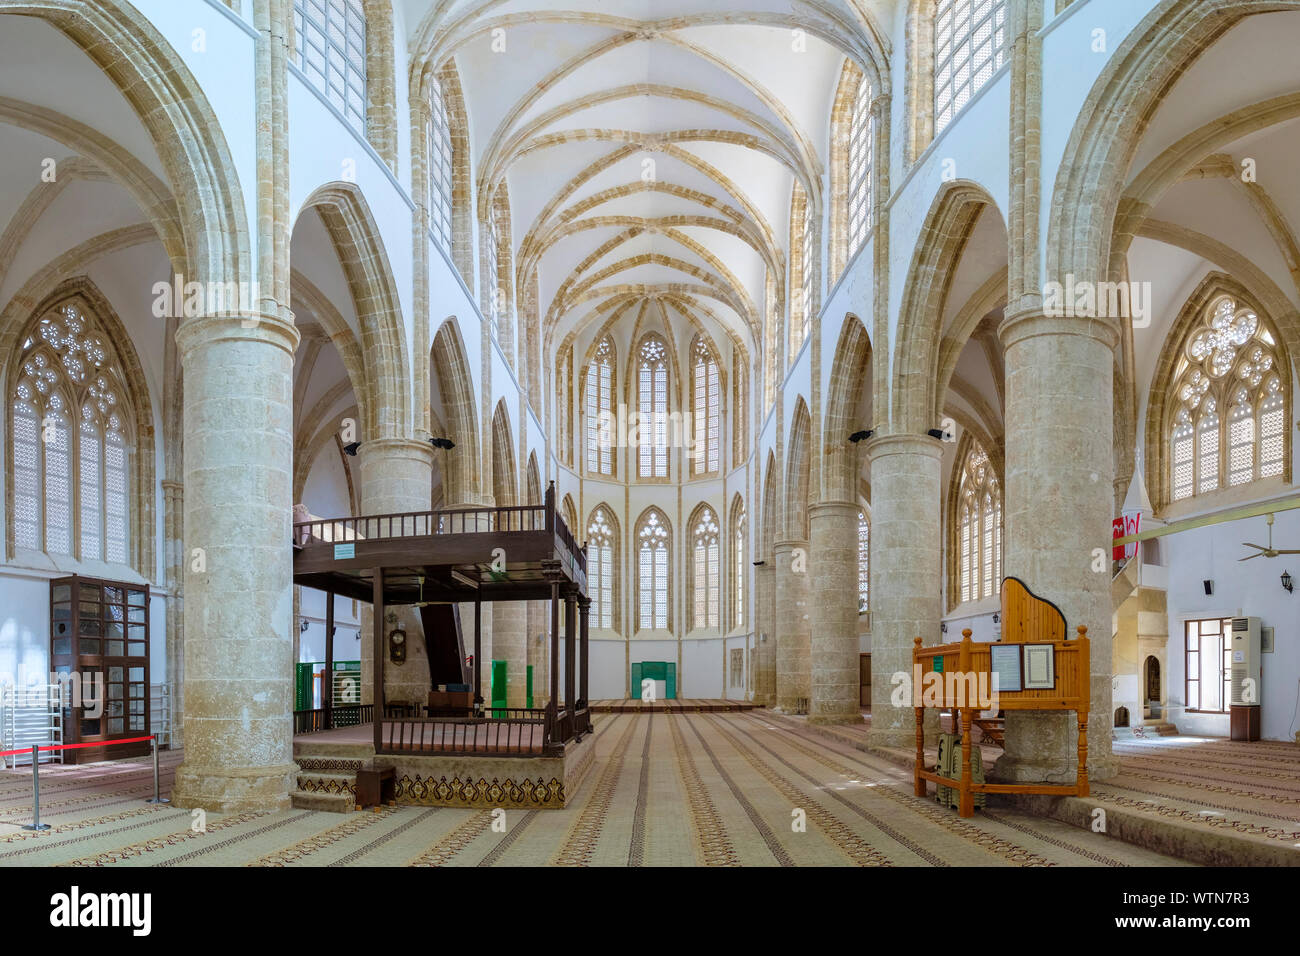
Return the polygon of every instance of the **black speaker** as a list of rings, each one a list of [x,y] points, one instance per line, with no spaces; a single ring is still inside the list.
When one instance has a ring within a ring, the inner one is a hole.
[[[1204,592],[1207,595],[1212,595],[1213,591],[1213,582],[1209,579],[1203,580]]]

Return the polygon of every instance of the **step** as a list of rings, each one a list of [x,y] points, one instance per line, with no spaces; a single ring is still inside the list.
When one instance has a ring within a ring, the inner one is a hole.
[[[350,793],[307,792],[297,790],[290,792],[291,806],[296,809],[310,810],[341,813],[351,813],[356,809],[355,796]]]

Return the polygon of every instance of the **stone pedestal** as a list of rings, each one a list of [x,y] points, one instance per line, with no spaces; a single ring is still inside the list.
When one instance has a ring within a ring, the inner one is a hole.
[[[433,448],[427,441],[402,438],[381,438],[364,441],[359,449],[361,510],[363,515],[372,515],[427,511],[431,508]],[[423,628],[418,610],[411,607],[394,607],[386,610],[392,619],[384,622],[384,634],[400,626],[407,634],[405,662],[396,665],[388,656],[385,643],[384,682],[386,703],[426,704],[430,687],[430,675]],[[373,608],[364,604],[361,615],[361,694],[363,703],[372,703],[373,691]]]
[[[298,334],[291,324],[271,315],[192,317],[181,324],[177,336],[185,377],[183,408],[184,458],[184,657],[185,759],[177,770],[172,795],[175,806],[219,812],[287,809],[296,769],[292,756],[293,670],[291,636],[293,603],[291,534],[292,454],[292,367]]]
[[[776,636],[775,613],[776,604],[775,563],[770,556],[763,565],[755,568],[755,603],[757,640],[754,658],[754,701],[762,706],[773,707],[776,703]]]
[[[811,690],[810,721],[814,723],[861,723],[858,621],[858,506],[851,502],[828,502],[812,506],[809,512],[811,565],[810,584],[811,606]]]
[[[915,749],[915,713],[910,698],[895,706],[896,674],[905,674],[910,689],[914,638],[920,636],[927,647],[940,643],[941,591],[940,511],[941,442],[925,435],[889,435],[877,438],[869,445],[872,498],[872,549],[870,575],[872,610],[872,741],[877,745]]]
[[[1004,516],[1004,573],[1020,578],[1037,595],[1055,603],[1064,614],[1070,636],[1079,624],[1087,625],[1091,651],[1091,679],[1088,770],[1092,780],[1113,776],[1119,768],[1111,750],[1112,613],[1110,591],[1110,532],[1113,504],[1113,351],[1118,335],[1109,320],[1044,316],[1034,312],[1007,316],[998,331],[1006,351],[1006,419],[1007,447]],[[1076,730],[1074,714],[1008,713],[1006,724],[1006,749],[990,775],[1006,781],[1073,782]]]
[[[776,709],[785,713],[804,713],[811,696],[810,671],[810,639],[808,545],[803,541],[783,541],[775,544],[776,640]]]

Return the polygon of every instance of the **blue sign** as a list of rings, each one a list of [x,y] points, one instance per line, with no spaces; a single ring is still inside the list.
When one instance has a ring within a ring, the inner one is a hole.
[[[355,543],[348,543],[344,544],[334,544],[334,560],[352,559],[355,558]]]

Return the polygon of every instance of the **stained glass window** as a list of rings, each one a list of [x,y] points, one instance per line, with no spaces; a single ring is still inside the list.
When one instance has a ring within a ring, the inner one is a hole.
[[[999,592],[1002,565],[1001,542],[1002,501],[999,485],[986,453],[978,443],[972,442],[961,472],[958,505],[959,550],[960,560],[959,581],[962,602],[978,600],[993,596]]]

